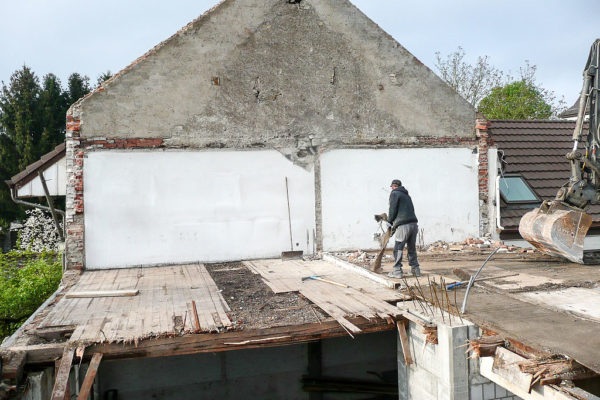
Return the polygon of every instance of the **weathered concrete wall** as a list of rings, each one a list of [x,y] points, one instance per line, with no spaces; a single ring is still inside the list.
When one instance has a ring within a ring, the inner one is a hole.
[[[324,152],[321,156],[321,188],[324,250],[362,249],[377,248],[380,244],[372,238],[379,228],[372,215],[388,211],[390,186],[392,179],[400,178],[410,194],[414,204],[424,243],[430,243],[437,240],[460,241],[468,237],[477,237],[479,232],[478,173],[478,155],[468,148],[422,148],[418,149],[392,149],[370,150],[347,149]]]
[[[291,250],[286,189],[286,177],[288,181],[293,250],[303,250],[305,255],[313,252],[315,225],[314,174],[290,162],[274,150],[250,151],[137,151],[90,152],[86,158],[84,176],[86,202],[85,223],[86,268],[109,268],[169,263],[230,261],[280,256],[281,252]]]
[[[284,0],[227,0],[108,84],[81,104],[82,137],[161,137],[167,144],[186,146],[240,147],[265,146],[280,148],[301,158],[308,147],[326,142],[341,143],[396,143],[409,141],[415,137],[473,137],[474,109],[419,61],[346,0],[305,0],[298,4],[290,4]]]
[[[256,349],[163,358],[105,361],[100,365],[99,374],[100,395],[109,389],[118,389],[119,398],[132,400],[157,398],[165,400],[206,399],[308,399],[310,395],[302,390],[302,376],[307,374],[308,362],[308,344],[274,348]],[[355,341],[349,337],[322,341],[322,375],[329,377],[343,377],[377,382],[378,378],[366,372],[371,371],[378,373],[395,372],[395,333],[390,331],[376,334],[357,335]],[[325,394],[324,399],[363,399],[365,395]]]

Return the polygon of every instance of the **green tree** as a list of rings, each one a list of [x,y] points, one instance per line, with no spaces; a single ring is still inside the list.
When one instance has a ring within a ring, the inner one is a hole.
[[[37,145],[40,140],[43,128],[43,124],[40,111],[40,95],[41,89],[38,78],[26,65],[12,74],[8,86],[3,81],[0,96],[0,181],[6,180],[37,159],[39,152]],[[23,215],[21,209],[11,201],[8,187],[2,183],[0,187],[0,224],[5,225],[16,218]]]
[[[89,81],[89,77],[84,75],[83,76],[78,73],[73,73],[69,76],[68,81],[66,97],[68,106],[72,105],[74,103],[82,97],[89,93],[91,89]]]
[[[111,78],[112,78],[113,75],[110,70],[107,70],[107,71],[100,74],[97,79],[96,86],[96,87],[100,87],[105,81]]]
[[[441,78],[451,87],[455,90],[466,100],[475,107],[486,96],[490,93],[493,88],[501,84],[504,73],[489,63],[488,56],[478,57],[476,63],[471,64],[465,60],[465,52],[460,45],[456,51],[442,58],[440,52],[435,53],[436,57],[435,66]]]
[[[553,108],[546,100],[543,91],[538,88],[531,82],[523,80],[508,83],[503,86],[494,88],[488,96],[481,100],[478,108],[480,112],[490,119],[549,119],[553,114]]]
[[[40,97],[41,117],[43,118],[44,124],[38,151],[40,156],[64,141],[65,129],[65,117],[67,109],[67,101],[63,92],[60,80],[53,74],[47,74],[43,80],[43,86]]]

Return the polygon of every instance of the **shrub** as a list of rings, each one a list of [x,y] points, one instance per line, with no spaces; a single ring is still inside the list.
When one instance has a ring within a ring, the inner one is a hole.
[[[53,252],[34,253],[30,251],[13,251],[0,255],[0,339],[11,334],[58,288],[62,274],[62,269],[59,255]]]
[[[38,209],[26,210],[27,217],[22,228],[19,232],[19,240],[18,245],[20,249],[37,252],[46,251],[58,251],[58,245],[60,242],[60,238],[55,228],[54,222],[50,214]]]

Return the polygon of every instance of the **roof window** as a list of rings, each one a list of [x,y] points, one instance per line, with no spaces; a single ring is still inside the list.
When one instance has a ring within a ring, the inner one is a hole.
[[[503,200],[507,203],[536,203],[541,202],[541,200],[527,183],[522,176],[505,176],[500,178],[499,182],[500,188],[500,193]]]

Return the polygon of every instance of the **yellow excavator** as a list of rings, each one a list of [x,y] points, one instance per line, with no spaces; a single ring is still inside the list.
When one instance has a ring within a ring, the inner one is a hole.
[[[600,115],[600,76],[599,72],[600,58],[600,38],[593,43],[583,74],[584,82],[579,102],[578,116],[573,135],[573,149],[566,156],[571,165],[571,176],[569,182],[559,189],[554,200],[543,202],[540,207],[524,215],[520,221],[519,230],[522,237],[544,253],[562,256],[576,263],[583,263],[584,243],[585,236],[592,223],[592,217],[583,210],[590,204],[600,203],[600,125],[598,119]],[[589,115],[586,128],[585,118],[586,110]]]

